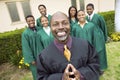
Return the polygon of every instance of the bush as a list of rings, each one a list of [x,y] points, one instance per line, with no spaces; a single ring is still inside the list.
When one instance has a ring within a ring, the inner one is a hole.
[[[109,36],[113,33],[115,32],[115,24],[114,26],[115,22],[114,24],[114,18],[115,12],[113,11],[107,11],[109,12],[104,12],[98,13],[103,16],[106,22],[107,29],[108,35]]]
[[[11,31],[11,32],[0,33],[0,47],[1,45],[0,50],[0,64],[7,62],[11,62],[16,65],[18,65],[17,61],[18,63],[20,59],[17,57],[21,57],[19,56],[18,56],[17,52],[20,51],[21,51],[21,33],[22,33],[24,29],[20,29],[20,30]],[[21,53],[20,55],[22,55]]]
[[[23,55],[22,54],[21,50],[17,50],[15,54],[11,54],[10,57],[10,63],[14,64],[15,65],[19,65],[19,61],[20,61]]]

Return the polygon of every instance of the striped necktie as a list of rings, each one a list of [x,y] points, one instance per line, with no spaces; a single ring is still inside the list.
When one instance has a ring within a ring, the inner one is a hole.
[[[66,45],[64,45],[64,55],[68,61],[70,61],[71,55],[70,51],[68,50]]]
[[[91,21],[91,17],[89,16],[88,15],[88,20]]]

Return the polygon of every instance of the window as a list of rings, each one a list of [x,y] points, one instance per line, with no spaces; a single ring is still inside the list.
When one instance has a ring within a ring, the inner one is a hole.
[[[8,12],[9,11],[12,22],[20,21],[19,14],[18,16],[18,11],[16,6],[16,2],[8,2],[10,3],[6,3],[8,8]]]
[[[18,8],[21,8],[22,6],[22,8],[24,15],[22,16],[26,17],[27,15],[31,15],[31,13],[30,4],[28,0],[25,1],[22,1],[18,2],[22,5],[20,6],[17,6],[19,5],[15,3],[17,2],[7,2],[6,4],[8,8],[8,9],[12,22],[15,22],[20,21],[21,16],[20,16],[18,12],[21,12],[17,10],[21,10]]]
[[[76,7],[79,5],[80,5],[80,9],[84,10],[84,0],[78,0],[79,4],[77,6],[77,1],[75,0],[71,0],[71,4]]]
[[[31,15],[31,13],[29,1],[22,1],[21,3],[23,10],[25,18],[27,15]]]

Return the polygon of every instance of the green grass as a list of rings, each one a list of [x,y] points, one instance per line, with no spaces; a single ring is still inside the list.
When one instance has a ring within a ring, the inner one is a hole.
[[[31,72],[27,73],[21,80],[33,80],[32,77],[33,79]]]
[[[105,71],[104,75],[101,76],[100,80],[120,80],[120,42],[110,42],[112,43],[108,43],[106,44],[107,52],[108,65],[108,69]]]

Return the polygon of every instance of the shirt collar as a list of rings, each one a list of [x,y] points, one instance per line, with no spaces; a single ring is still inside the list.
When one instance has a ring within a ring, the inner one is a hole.
[[[61,51],[63,52],[64,50],[64,46],[65,44],[62,44],[60,43],[56,40],[54,40],[54,43],[57,48]],[[66,44],[68,48],[70,49],[72,44],[72,38],[69,36],[68,40]]]
[[[47,27],[43,27],[43,29],[49,36],[50,34],[50,27],[49,26]]]
[[[46,30],[50,29],[49,25],[48,27],[43,27],[44,30]]]
[[[95,14],[93,10],[93,13],[90,15],[87,16],[91,18],[89,19],[92,19],[94,14]]]
[[[50,14],[46,14],[46,17],[50,16],[48,15]]]
[[[36,31],[36,27],[30,27],[28,28],[32,30],[32,31]]]
[[[87,21],[86,19],[85,24],[89,22]],[[80,24],[79,21],[78,24]]]
[[[87,25],[88,21],[86,19],[85,24],[84,23],[83,25],[78,22],[79,25],[83,28],[86,23]]]

